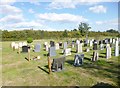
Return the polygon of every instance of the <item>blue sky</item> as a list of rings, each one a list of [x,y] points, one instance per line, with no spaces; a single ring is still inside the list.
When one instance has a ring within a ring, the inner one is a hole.
[[[0,7],[0,29],[13,30],[21,30],[25,29],[32,28],[36,30],[41,29],[41,30],[56,31],[61,31],[66,29],[68,30],[72,30],[75,28],[77,29],[80,22],[85,22],[89,24],[89,25],[92,29],[89,30],[94,31],[104,31],[112,28],[113,29],[118,30],[118,0],[105,0],[110,2],[104,2],[101,0],[92,0],[88,0],[91,2],[87,2],[87,0],[65,0],[61,2],[62,1],[50,0],[50,1],[48,0],[45,2],[41,0],[30,0],[25,2],[25,1],[11,0],[12,1],[6,0],[2,0]]]

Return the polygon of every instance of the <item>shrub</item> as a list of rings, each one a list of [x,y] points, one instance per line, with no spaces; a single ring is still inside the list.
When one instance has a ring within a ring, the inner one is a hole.
[[[27,38],[27,43],[32,43],[33,42],[33,38]]]

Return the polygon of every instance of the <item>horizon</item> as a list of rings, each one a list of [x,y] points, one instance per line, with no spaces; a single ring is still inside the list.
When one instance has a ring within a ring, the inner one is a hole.
[[[118,0],[105,0],[108,1],[112,1],[110,2],[104,2],[100,0],[97,0],[93,2],[87,2],[87,0],[85,0],[81,2],[81,0],[77,1],[68,0],[63,2],[50,0],[50,1],[48,0],[45,2],[41,0],[40,1],[40,2],[37,0],[35,1],[31,0],[28,2],[24,2],[23,0],[18,2],[15,0],[11,0],[11,2],[6,0],[2,0],[0,8],[0,13],[3,15],[0,15],[0,24],[1,28],[0,29],[5,30],[11,31],[16,30],[32,29],[36,30],[55,31],[64,31],[66,28],[69,32],[70,31],[74,29],[77,29],[80,22],[84,22],[88,23],[91,28],[90,31],[94,31],[96,32],[98,31],[103,32],[110,29],[113,29],[117,31],[120,31],[118,28],[119,21],[118,20],[119,18],[118,13]],[[92,1],[94,0],[90,0]]]

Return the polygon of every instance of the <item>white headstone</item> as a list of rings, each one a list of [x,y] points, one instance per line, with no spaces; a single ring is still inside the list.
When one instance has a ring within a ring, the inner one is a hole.
[[[66,56],[71,55],[71,48],[68,48],[64,50],[64,55]]]
[[[55,45],[55,49],[58,50],[59,48],[59,43],[56,43]]]
[[[104,49],[104,45],[102,44],[100,44],[100,50],[103,50]]]
[[[48,51],[49,49],[49,45],[47,45],[49,44],[45,45],[45,50]]]
[[[90,48],[93,44],[93,41],[90,41]]]
[[[24,46],[23,45],[22,41],[21,43],[20,41],[18,45],[20,46],[18,47],[20,47]]]
[[[86,52],[89,52],[90,51],[88,47],[86,50]]]
[[[12,49],[15,45],[15,42],[12,42],[11,45]]]
[[[76,44],[79,44],[81,42],[78,40],[76,40]]]
[[[23,42],[23,46],[27,46],[27,43],[25,42]]]
[[[81,43],[76,45],[76,49],[77,53],[81,53],[82,51],[82,44]]]
[[[18,49],[19,48],[18,44],[15,44],[15,49]]]
[[[117,40],[115,43],[115,56],[119,56],[119,45],[118,47],[119,42]]]
[[[106,57],[107,59],[111,58],[111,48],[112,47],[108,46],[106,48]]]
[[[114,38],[112,42],[113,42],[114,45],[115,43],[115,39]]]

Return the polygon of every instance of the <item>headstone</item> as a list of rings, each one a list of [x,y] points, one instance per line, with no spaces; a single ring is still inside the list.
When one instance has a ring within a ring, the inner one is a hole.
[[[110,45],[112,42],[112,38],[110,38]]]
[[[119,56],[119,45],[118,47],[119,42],[117,40],[115,43],[115,56]]]
[[[62,42],[59,42],[59,47],[62,48]]]
[[[88,44],[88,40],[85,40],[84,42],[84,46],[85,48]]]
[[[89,52],[90,51],[88,47],[86,50],[86,52]]]
[[[67,49],[67,42],[64,42],[64,47],[63,45],[64,49]]]
[[[55,56],[56,56],[56,54],[55,47],[50,47],[49,50],[49,55],[50,57]]]
[[[75,46],[75,44],[73,40],[71,45],[73,49]]]
[[[96,50],[93,52],[93,56],[91,60],[93,61],[97,61],[99,56],[98,52]]]
[[[76,47],[75,46],[73,42],[72,44],[72,48]]]
[[[15,45],[15,42],[12,42],[11,45],[12,49]]]
[[[24,46],[27,46],[27,43],[25,42],[24,41],[22,45]]]
[[[54,47],[55,45],[54,41],[50,41],[50,47]]]
[[[22,41],[21,43],[20,41],[18,45],[20,46],[18,47],[20,47],[24,46],[23,45]]]
[[[64,68],[64,63],[66,58],[64,56],[62,57],[53,59],[52,65],[51,68],[53,72],[60,71],[62,71]]]
[[[90,47],[92,47],[93,43],[92,39],[90,42]]]
[[[93,46],[93,50],[97,50],[97,42],[94,42]]]
[[[81,44],[77,44],[76,47],[76,52],[78,53],[82,53],[82,44],[80,43]]]
[[[74,57],[74,64],[72,65],[77,66],[81,66],[83,64],[84,54],[76,54]]]
[[[19,47],[17,43],[15,45],[15,49],[18,49]]]
[[[49,44],[45,45],[45,50],[48,51],[49,49],[49,45],[47,45]]]
[[[68,48],[64,50],[64,55],[66,56],[71,55],[71,48]]]
[[[103,50],[104,48],[104,46],[101,42],[100,46],[100,50]]]
[[[106,57],[107,59],[111,58],[111,50],[110,45],[107,45],[106,50]]]
[[[56,43],[55,45],[55,49],[58,50],[59,48],[59,43]]]
[[[78,40],[76,40],[76,44],[79,44],[81,42]]]
[[[113,39],[112,43],[115,44],[115,39]]]
[[[34,48],[35,53],[36,52],[40,52],[40,44],[36,44]]]
[[[22,46],[22,52],[28,52],[28,46]]]

